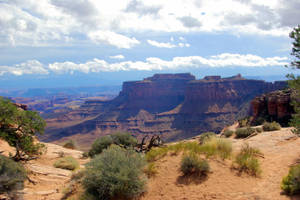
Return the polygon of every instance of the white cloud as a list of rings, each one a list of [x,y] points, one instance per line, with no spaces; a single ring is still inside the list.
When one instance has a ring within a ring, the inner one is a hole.
[[[94,59],[85,63],[76,63],[67,61],[65,62],[55,62],[46,66],[35,60],[30,61],[12,66],[0,66],[0,76],[8,73],[19,76],[26,74],[47,74],[51,72],[61,74],[68,73],[73,74],[74,72],[91,73],[114,71],[146,70],[170,70],[186,68],[218,67],[256,67],[279,66],[283,66],[289,63],[287,57],[268,57],[264,58],[256,55],[248,54],[244,55],[238,54],[223,53],[218,55],[211,56],[207,58],[198,56],[175,57],[171,60],[165,60],[155,57],[150,57],[143,61],[128,61],[112,63],[109,63],[104,60]]]
[[[116,55],[114,56],[109,56],[109,58],[114,59],[122,59],[126,58],[122,55]]]
[[[173,44],[166,42],[168,43],[159,42],[152,40],[147,40],[148,43],[153,46],[161,48],[173,48],[177,47],[177,46]]]
[[[129,49],[141,43],[133,37],[133,38],[126,37],[126,36],[109,31],[96,31],[88,34],[88,36],[91,40],[99,43],[103,43],[114,46],[118,48],[124,48]]]
[[[130,48],[139,43],[133,36],[136,34],[142,34],[148,31],[167,33],[174,33],[183,32],[187,34],[193,32],[223,32],[235,34],[246,34],[284,36],[287,37],[292,27],[298,25],[300,2],[299,0],[274,0],[270,1],[248,0],[203,0],[199,1],[191,0],[170,0],[158,1],[124,0],[103,1],[91,0],[78,0],[75,2],[70,0],[0,0],[0,45],[33,46],[59,45],[79,43],[88,38],[93,39],[90,41],[102,44],[110,44],[122,48]],[[125,33],[132,36],[131,38],[117,33]],[[111,38],[118,38],[116,42]],[[84,37],[75,37],[79,35]],[[121,41],[120,45],[116,44]]]
[[[168,42],[159,42],[152,40],[147,40],[148,44],[149,44],[156,47],[161,48],[169,48],[184,47],[190,47],[190,44],[186,43],[181,43],[181,42],[177,44],[173,44]],[[172,36],[170,40],[172,42],[174,42],[174,38]]]
[[[38,61],[34,60],[29,60],[29,61],[19,64],[17,64],[13,66],[0,66],[0,75],[9,74],[19,76],[27,74],[47,74],[49,73],[47,69],[45,68],[43,64]]]

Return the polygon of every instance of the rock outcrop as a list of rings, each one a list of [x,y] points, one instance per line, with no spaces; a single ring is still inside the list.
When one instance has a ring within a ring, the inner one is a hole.
[[[220,76],[207,76],[200,80],[196,80],[194,76],[188,73],[181,74],[158,74],[140,81],[135,81],[125,82],[119,96],[110,101],[89,101],[82,105],[76,114],[87,118],[76,125],[67,127],[60,131],[52,129],[46,140],[51,141],[76,134],[80,137],[85,134],[90,133],[95,136],[107,134],[117,131],[128,131],[138,136],[144,134],[161,134],[165,139],[170,140],[189,137],[200,134],[205,131],[219,131],[226,125],[232,124],[236,119],[247,115],[249,110],[249,102],[255,97],[264,93],[280,89],[286,87],[286,82],[279,82],[271,83],[260,80],[248,80],[239,75],[222,79]]]
[[[294,111],[293,107],[291,105],[291,97],[292,91],[290,90],[277,90],[279,91],[274,91],[257,97],[251,101],[251,106],[252,110],[253,120],[254,123],[258,123],[264,120],[269,121],[276,121],[280,123],[282,125],[286,126],[291,118],[291,116]]]

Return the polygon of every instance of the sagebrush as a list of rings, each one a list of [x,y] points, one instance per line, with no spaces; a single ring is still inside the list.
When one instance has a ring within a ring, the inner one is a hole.
[[[26,177],[26,172],[23,166],[20,164],[2,155],[0,155],[0,194],[6,193],[10,196],[14,196],[16,190],[22,190],[24,186],[24,182],[27,176]]]
[[[264,131],[273,131],[280,130],[281,128],[280,124],[274,121],[272,122],[266,122],[262,125],[264,126],[262,127]]]
[[[285,192],[286,194],[291,195],[295,194],[300,193],[300,164],[297,165],[292,167],[291,167],[287,176],[283,178],[281,183],[281,187]]]
[[[131,149],[125,149],[120,147],[116,145],[113,145],[106,149],[100,154],[95,156],[86,166],[86,170],[83,182],[83,185],[86,190],[87,194],[97,198],[98,199],[103,199],[103,200],[115,198],[115,199],[130,198],[137,197],[145,191],[146,181],[143,171],[144,167],[146,163],[142,155],[138,153]]]
[[[194,153],[189,153],[189,154],[184,156],[181,161],[180,168],[181,172],[185,175],[196,175],[198,176],[207,175],[210,169],[210,167],[207,161],[203,159],[201,159]]]
[[[70,170],[74,170],[79,168],[79,163],[76,159],[71,156],[65,156],[67,157],[63,157],[59,159],[54,163],[54,167],[64,169]]]

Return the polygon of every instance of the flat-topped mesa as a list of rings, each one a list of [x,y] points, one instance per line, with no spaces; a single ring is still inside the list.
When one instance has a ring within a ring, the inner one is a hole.
[[[194,76],[189,73],[182,73],[178,74],[156,74],[152,77],[146,78],[142,81],[134,81],[124,82],[122,89],[119,96],[115,101],[119,101],[120,98],[126,101],[125,108],[131,110],[138,110],[143,109],[148,111],[152,113],[159,112],[163,112],[172,109],[182,102],[183,102],[184,98],[185,91],[186,85],[189,81],[195,80],[195,76]]]
[[[175,74],[155,74],[151,77],[145,78],[144,80],[156,81],[163,80],[189,80],[187,81],[191,80],[195,80],[195,76],[194,76],[189,73],[179,73]]]

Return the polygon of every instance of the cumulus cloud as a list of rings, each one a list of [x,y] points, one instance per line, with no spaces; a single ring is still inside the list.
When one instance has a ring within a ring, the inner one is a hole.
[[[177,44],[175,44],[168,42],[159,42],[152,40],[147,40],[148,44],[151,44],[149,45],[154,46],[160,48],[169,48],[184,47],[190,47],[190,44],[186,43],[183,43],[181,42]],[[170,39],[171,42],[174,42],[174,38],[172,36]]]
[[[63,74],[67,73],[72,74],[75,72],[88,73],[124,71],[139,70],[170,70],[186,68],[216,67],[256,67],[279,66],[283,66],[288,64],[288,57],[268,57],[264,58],[256,55],[248,54],[244,55],[238,54],[223,53],[218,55],[211,56],[207,58],[201,56],[197,56],[175,57],[171,60],[165,60],[155,57],[150,57],[143,61],[128,61],[109,63],[107,61],[96,58],[85,63],[76,63],[68,61],[64,62],[58,62],[52,63],[46,66],[35,60],[30,61],[12,66],[0,66],[0,75],[11,74],[18,76],[26,74],[45,74],[52,73]]]
[[[140,42],[133,37],[133,38],[126,37],[126,36],[109,31],[96,31],[88,34],[88,36],[91,40],[96,42],[99,43],[103,43],[114,46],[118,48],[124,48],[129,49],[136,45],[140,44]]]
[[[177,46],[173,44],[166,42],[168,43],[153,41],[155,40],[147,40],[148,44],[149,44],[156,47],[163,48],[173,48],[177,47]]]
[[[145,5],[142,1],[138,0],[131,0],[127,6],[125,10],[125,12],[131,12],[138,13],[140,15],[154,15],[158,14],[158,13],[161,8],[161,6],[155,5]]]
[[[185,27],[190,28],[196,27],[200,27],[202,24],[199,20],[193,17],[189,16],[183,16],[185,17],[180,17],[178,18]]]
[[[126,58],[122,55],[116,55],[114,56],[109,56],[109,58],[114,59],[122,59]]]
[[[29,60],[29,61],[19,64],[17,64],[13,66],[0,66],[0,75],[9,74],[19,76],[27,74],[46,74],[50,73],[48,71],[43,64],[38,61],[34,60]]]
[[[298,26],[300,15],[300,0],[276,0],[268,1],[246,0],[220,0],[216,1],[204,0],[199,1],[191,0],[175,0],[153,1],[129,0],[122,1],[70,0],[0,0],[0,45],[31,46],[35,46],[58,45],[78,43],[83,42],[80,40],[92,39],[88,41],[100,44],[110,44],[117,46],[106,33],[109,33],[116,37],[123,33],[133,36],[129,38],[125,36],[121,39],[124,43],[121,44],[119,48],[130,48],[139,43],[134,38],[135,34],[142,34],[148,31],[156,32],[171,33],[186,32],[184,33],[197,32],[219,32],[223,31],[227,33],[238,34],[259,34],[279,36],[287,36],[292,27]],[[105,40],[109,37],[109,43]]]

